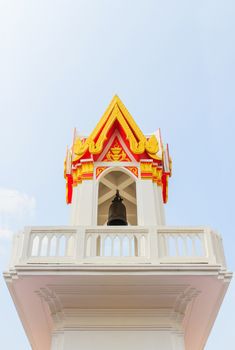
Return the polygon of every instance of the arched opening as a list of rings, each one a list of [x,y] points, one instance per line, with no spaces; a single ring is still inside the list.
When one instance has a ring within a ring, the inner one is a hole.
[[[97,225],[103,225],[107,224],[109,208],[114,197],[115,197],[116,191],[118,189],[121,197],[123,198],[123,203],[126,208],[128,225],[137,225],[136,184],[135,180],[132,175],[130,175],[126,172],[119,170],[114,170],[105,174],[101,177],[99,181],[98,196],[98,206]]]

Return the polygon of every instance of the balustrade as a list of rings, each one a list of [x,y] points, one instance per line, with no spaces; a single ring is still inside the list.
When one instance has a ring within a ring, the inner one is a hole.
[[[132,226],[128,227],[114,227],[98,226],[93,228],[79,227],[72,227],[30,228],[26,231],[16,236],[12,259],[13,264],[22,263],[59,263],[68,262],[74,264],[99,263],[105,262],[109,264],[122,263],[132,263],[165,264],[170,263],[177,264],[188,263],[219,264],[225,267],[225,261],[221,236],[207,228],[187,228],[163,227],[153,228]]]
[[[28,251],[27,255],[31,258],[43,259],[48,258],[66,258],[73,257],[75,253],[75,238],[76,230],[42,230],[32,230],[29,235],[28,246]]]
[[[148,237],[147,232],[136,232],[136,233],[125,230],[119,229],[114,232],[104,231],[106,230],[95,232],[88,230],[86,234],[86,257],[123,257],[145,257],[147,254],[147,247]]]
[[[190,229],[186,230],[182,229],[178,229],[172,230],[165,229],[163,230],[159,230],[158,234],[159,246],[159,256],[166,259],[178,259],[178,261],[188,259],[200,260],[205,260],[208,256],[206,246],[205,237],[205,233],[203,229]]]

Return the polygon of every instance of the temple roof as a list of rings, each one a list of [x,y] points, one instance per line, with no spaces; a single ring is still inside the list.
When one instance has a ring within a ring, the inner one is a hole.
[[[150,137],[146,137],[142,132],[131,115],[118,96],[115,95],[104,114],[88,138],[84,138],[76,137],[75,139],[73,153],[73,162],[76,162],[85,155],[96,155],[102,152],[113,130],[118,128],[122,134],[123,138],[127,143],[132,153],[136,155],[141,155],[145,154],[149,157],[156,160],[160,160],[157,154],[159,150],[159,144],[155,135],[151,135]]]
[[[81,137],[77,135],[75,130],[72,147],[67,150],[64,173],[66,180],[66,199],[69,204],[72,200],[73,188],[85,180],[91,180],[100,175],[102,171],[115,163],[120,165],[126,162],[126,168],[138,177],[151,180],[162,187],[163,201],[167,202],[168,177],[171,176],[171,160],[169,155],[168,146],[164,149],[159,131],[150,135],[144,135],[127,109],[117,95],[115,95],[104,114],[92,132],[88,137]],[[102,163],[102,169],[99,167]],[[110,162],[110,165],[106,164]]]

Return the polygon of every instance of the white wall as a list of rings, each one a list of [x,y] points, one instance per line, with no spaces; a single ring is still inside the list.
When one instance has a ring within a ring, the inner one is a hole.
[[[133,350],[184,350],[184,347],[181,335],[172,331],[146,330],[98,330],[81,331],[76,330],[72,331],[66,331],[63,336],[61,333],[55,335],[51,350]]]

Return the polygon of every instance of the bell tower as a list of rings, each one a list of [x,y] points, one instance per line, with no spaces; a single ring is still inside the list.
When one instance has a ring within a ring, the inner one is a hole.
[[[11,260],[4,276],[13,300],[33,350],[157,350],[203,350],[231,278],[231,273],[227,270],[221,235],[209,227],[170,227],[165,224],[164,206],[168,197],[168,182],[171,175],[172,164],[167,145],[163,146],[160,131],[149,135],[144,135],[120,99],[115,95],[106,111],[89,137],[80,137],[75,132],[71,148],[67,149],[64,165],[64,175],[66,183],[66,200],[71,209],[69,226],[53,226],[27,227],[14,237]]]
[[[128,223],[135,226],[154,225],[165,225],[164,205],[167,201],[168,179],[171,175],[171,162],[167,146],[163,148],[160,132],[146,136],[141,131],[128,111],[119,98],[115,96],[101,119],[89,137],[80,137],[75,134],[72,148],[67,150],[65,169],[65,174],[67,190],[67,203],[71,205],[72,212],[71,219],[71,225],[104,225],[107,219],[108,207],[117,190],[119,191],[127,210]]]

